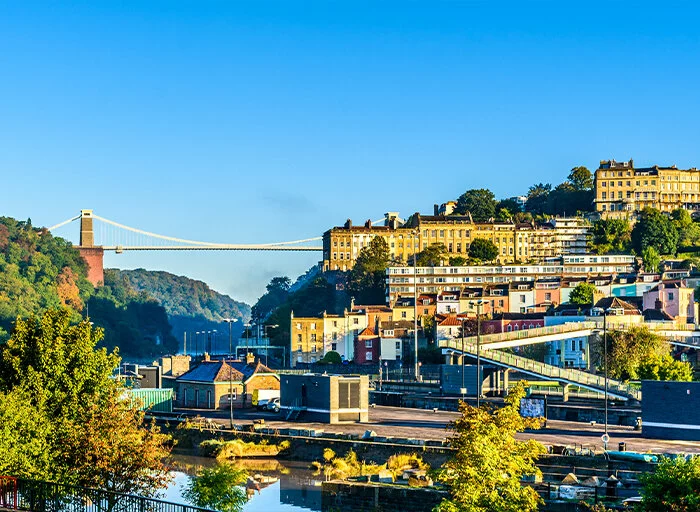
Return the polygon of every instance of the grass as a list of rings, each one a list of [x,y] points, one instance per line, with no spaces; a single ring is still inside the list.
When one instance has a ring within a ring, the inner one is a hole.
[[[240,439],[229,440],[231,441],[215,440],[207,440],[200,443],[199,447],[201,456],[214,457],[219,461],[230,460],[238,458],[255,457],[276,457],[280,452],[289,448],[289,441],[284,441],[279,444],[269,444],[265,441],[260,443],[246,442]]]

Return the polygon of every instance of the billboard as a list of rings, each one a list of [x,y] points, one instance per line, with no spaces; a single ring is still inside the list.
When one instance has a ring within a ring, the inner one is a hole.
[[[520,404],[520,415],[526,418],[546,418],[546,400],[543,398],[522,398]]]

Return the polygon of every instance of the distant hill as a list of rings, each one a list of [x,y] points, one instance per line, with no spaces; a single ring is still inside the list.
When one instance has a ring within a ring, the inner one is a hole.
[[[188,354],[193,352],[192,334],[197,331],[217,331],[213,344],[213,352],[226,352],[228,345],[228,325],[222,321],[226,318],[239,319],[232,327],[233,340],[237,339],[243,329],[242,325],[250,318],[251,309],[248,304],[237,301],[226,295],[214,291],[204,282],[162,271],[152,271],[143,269],[127,270],[110,269],[131,288],[137,292],[144,292],[158,301],[165,309],[173,329],[173,335],[177,338],[180,350],[184,350],[184,333],[188,333]],[[203,349],[203,337],[200,337],[200,353]]]

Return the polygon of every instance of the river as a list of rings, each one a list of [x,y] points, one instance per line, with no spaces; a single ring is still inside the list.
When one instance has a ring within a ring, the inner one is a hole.
[[[277,460],[273,459],[243,459],[236,462],[236,466],[244,468],[251,474],[260,474],[277,478],[277,481],[257,491],[249,492],[249,499],[243,510],[247,512],[263,512],[279,511],[284,512],[307,511],[321,511],[321,482],[322,477],[314,475],[307,462]],[[172,456],[173,480],[164,492],[163,500],[176,503],[189,503],[183,498],[182,491],[187,484],[189,479],[188,474],[192,474],[200,467],[207,467],[217,465],[214,459],[178,454]]]

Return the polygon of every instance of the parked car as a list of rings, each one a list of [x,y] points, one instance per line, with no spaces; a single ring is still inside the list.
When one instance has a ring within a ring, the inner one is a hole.
[[[276,397],[268,401],[265,407],[266,410],[277,413],[280,411],[280,399]]]

